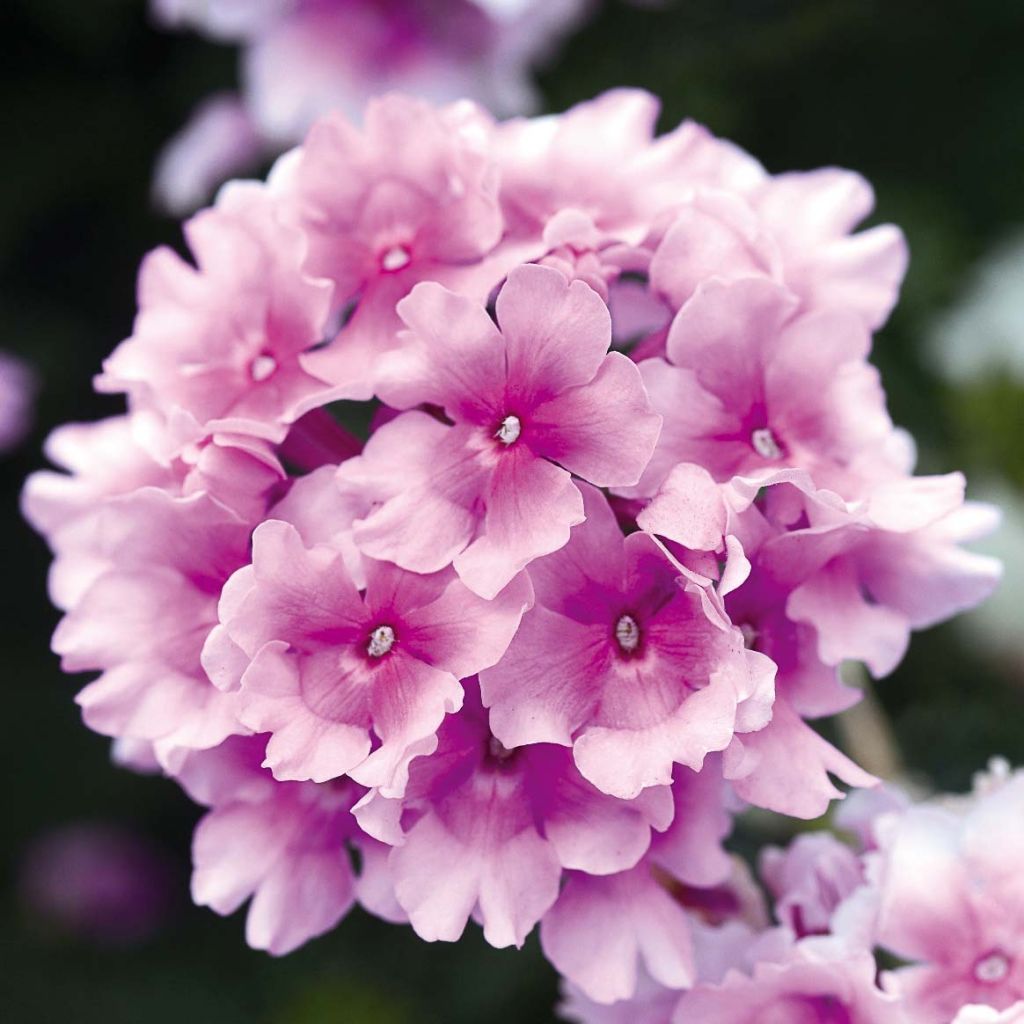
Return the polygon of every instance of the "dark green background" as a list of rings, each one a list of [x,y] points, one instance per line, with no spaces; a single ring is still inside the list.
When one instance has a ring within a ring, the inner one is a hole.
[[[110,414],[118,405],[90,394],[89,380],[104,355],[130,330],[137,260],[154,244],[178,240],[176,226],[152,212],[147,190],[154,154],[201,96],[234,83],[234,54],[191,37],[160,35],[147,24],[142,0],[6,0],[0,9],[3,151],[0,197],[0,344],[33,360],[44,378],[37,428],[20,452],[0,463],[4,523],[2,609],[4,841],[0,853],[0,1019],[10,1024],[73,1020],[78,1024],[263,1024],[549,1021],[556,987],[532,940],[524,953],[490,951],[474,929],[458,947],[422,944],[409,932],[353,915],[336,933],[279,962],[244,948],[240,915],[226,921],[187,904],[187,849],[196,810],[169,782],[137,778],[108,766],[106,741],[81,727],[72,698],[77,682],[61,676],[47,642],[56,617],[44,594],[47,553],[18,518],[16,505],[21,479],[41,462],[40,440],[58,422]],[[901,309],[877,340],[876,358],[885,375],[894,417],[918,435],[924,469],[999,472],[1024,486],[1021,391],[1004,380],[956,394],[941,384],[922,354],[921,338],[931,315],[958,296],[973,261],[1024,219],[1024,11],[1018,0],[909,2],[681,0],[661,11],[608,4],[541,81],[552,110],[620,83],[645,86],[664,97],[666,127],[689,114],[747,147],[774,171],[839,163],[862,171],[878,189],[880,218],[901,223],[910,238],[912,263]],[[20,856],[31,837],[63,821],[85,819],[126,823],[165,846],[182,866],[177,910],[160,936],[138,950],[102,950],[51,933],[18,904],[13,883]],[[946,626],[916,638],[905,664],[878,688],[907,760],[942,787],[961,787],[993,751],[1024,763],[1024,683]]]

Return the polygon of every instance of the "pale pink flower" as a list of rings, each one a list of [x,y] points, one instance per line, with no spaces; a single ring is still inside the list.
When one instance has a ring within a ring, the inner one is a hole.
[[[647,976],[673,990],[687,988],[695,981],[693,945],[687,912],[651,873],[650,865],[644,863],[630,871],[602,878],[572,873],[563,887],[558,899],[541,923],[541,943],[546,956],[560,972],[597,1003],[610,1003],[635,996],[641,964]]]
[[[600,877],[576,872],[570,873],[554,906],[542,919],[540,933],[542,948],[555,967],[590,999],[602,1004],[637,997],[648,978],[674,990],[689,987],[696,978],[693,921],[702,910],[693,909],[686,898],[692,893],[728,882],[733,864],[721,845],[733,825],[724,805],[725,789],[717,764],[699,773],[677,767],[672,788],[674,812],[671,826],[653,837],[647,857],[630,870]]]
[[[779,960],[761,960],[749,976],[736,971],[728,973],[720,984],[700,984],[682,997],[672,1019],[673,1024],[688,1024],[699,1021],[703,1024],[911,1024],[898,1000],[883,993],[875,983],[875,959],[867,952],[852,952],[830,940],[807,939],[796,944]]]
[[[300,363],[300,355],[324,340],[331,297],[331,284],[302,272],[308,243],[299,230],[285,225],[274,201],[258,186],[237,186],[226,192],[218,206],[195,216],[186,226],[186,236],[198,265],[194,268],[168,249],[154,250],[144,263],[139,278],[139,312],[132,335],[106,361],[97,385],[100,390],[128,392],[134,410],[156,415],[173,429],[175,417],[185,414],[195,422],[195,434],[238,433],[281,441],[290,423],[328,391],[324,381],[309,374]]]
[[[186,125],[167,142],[160,154],[154,171],[153,192],[157,202],[176,215],[188,214],[203,205],[221,183],[255,169],[264,151],[264,146],[248,113],[237,96],[221,93],[210,96],[202,102]]]
[[[616,89],[577,105],[557,117],[509,120],[499,127],[495,143],[502,176],[501,202],[509,228],[514,237],[536,232],[562,209],[575,209],[589,216],[599,229],[638,243],[648,234],[653,220],[684,200],[695,185],[748,189],[763,179],[764,171],[754,159],[690,120],[658,139],[653,136],[660,105],[653,95],[636,89]]]
[[[911,965],[888,973],[885,984],[905,1000],[916,1023],[940,1024],[951,1019],[960,1007],[973,1002],[1005,1011],[1024,998],[1024,958],[1021,953],[1024,930],[1024,891],[1019,868],[1024,851],[1024,775],[1018,774],[1003,785],[960,808],[926,804],[880,820],[878,829],[880,848],[874,872],[879,900],[875,942]]]
[[[77,695],[86,723],[101,734],[152,741],[163,764],[170,765],[186,750],[214,746],[230,735],[247,730],[236,720],[236,695],[222,693],[211,684],[198,660],[207,635],[216,623],[217,597],[230,574],[247,561],[250,525],[204,493],[178,498],[154,487],[144,487],[130,494],[110,499],[86,520],[78,523],[88,536],[69,558],[85,563],[79,571],[73,602],[54,634],[53,645],[67,671],[101,670],[101,676]]]
[[[831,932],[833,915],[843,902],[865,883],[864,870],[857,852],[828,832],[820,831],[797,836],[787,848],[767,847],[761,853],[759,859],[760,874],[775,899],[775,914],[780,923],[787,926],[799,937]]]

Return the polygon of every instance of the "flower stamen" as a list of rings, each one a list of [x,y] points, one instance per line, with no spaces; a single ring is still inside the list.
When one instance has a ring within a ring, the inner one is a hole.
[[[623,614],[616,623],[614,634],[616,641],[623,652],[632,654],[638,648],[640,640],[640,628],[635,619],[630,614]]]
[[[510,414],[503,419],[494,436],[498,440],[505,445],[511,445],[520,437],[522,428],[521,421],[517,416]]]
[[[278,361],[272,356],[266,353],[262,353],[251,360],[249,367],[250,376],[255,383],[261,383],[266,380],[274,374],[278,368]]]
[[[372,632],[367,647],[367,652],[370,657],[379,658],[389,654],[395,642],[395,634],[393,628],[388,625],[377,626]]]
[[[380,266],[386,272],[396,272],[402,269],[408,265],[411,259],[411,254],[405,246],[397,245],[389,248],[380,256]]]
[[[1008,958],[1000,952],[994,952],[977,961],[974,971],[975,979],[980,983],[995,984],[1004,980],[1010,972],[1010,964]]]
[[[753,430],[751,437],[751,445],[762,458],[773,460],[780,460],[783,456],[783,451],[771,430],[766,427]]]

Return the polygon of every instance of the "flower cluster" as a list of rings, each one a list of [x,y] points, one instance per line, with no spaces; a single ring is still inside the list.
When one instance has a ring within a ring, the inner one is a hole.
[[[587,16],[595,0],[151,0],[152,15],[159,24],[170,29],[195,29],[214,41],[240,46],[240,93],[215,93],[202,102],[184,128],[166,145],[156,168],[155,195],[163,207],[181,215],[203,204],[217,185],[237,173],[251,170],[264,155],[274,155],[302,140],[316,118],[337,108],[357,118],[369,98],[384,91],[402,90],[442,103],[468,97],[503,115],[531,112],[538,104],[532,75],[573,28]]]
[[[752,884],[722,847],[736,809],[747,804],[807,819],[823,814],[841,790],[875,782],[807,723],[857,702],[837,670],[856,659],[883,677],[901,661],[911,633],[976,603],[993,588],[998,567],[958,546],[991,526],[991,511],[965,502],[962,476],[914,477],[910,441],[891,424],[869,346],[893,305],[907,257],[901,234],[890,225],[855,231],[873,204],[865,181],[840,169],[770,176],[748,155],[690,122],[655,138],[656,103],[648,94],[618,90],[555,117],[497,123],[469,102],[439,108],[394,94],[369,104],[362,128],[332,114],[276,166],[267,183],[234,183],[185,226],[191,260],[161,248],[142,263],[135,330],[105,362],[97,388],[127,396],[128,414],[52,434],[48,455],[68,472],[40,472],[26,485],[25,512],[54,549],[51,596],[64,613],[53,640],[67,670],[100,673],[78,696],[87,725],[112,738],[122,764],[165,771],[207,810],[195,833],[193,897],[225,914],[249,900],[247,940],[280,954],[333,927],[355,902],[432,940],[457,940],[471,917],[494,946],[520,945],[534,928],[584,1020],[685,1020],[748,1021],[757,999],[766,1020],[893,1021],[893,998],[875,989],[872,957],[751,932],[760,915]],[[806,901],[785,859],[768,865],[793,931],[819,927],[825,908]],[[930,950],[893,932],[895,954],[930,959]],[[734,955],[758,965],[745,976],[724,973]],[[837,872],[861,875],[836,854]]]

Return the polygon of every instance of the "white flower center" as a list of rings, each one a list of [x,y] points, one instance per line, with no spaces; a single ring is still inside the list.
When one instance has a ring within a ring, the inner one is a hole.
[[[494,436],[502,443],[506,445],[512,445],[520,436],[522,427],[520,419],[514,415],[508,415],[502,421]]]
[[[778,460],[783,457],[783,452],[771,430],[767,428],[760,428],[753,431],[751,437],[751,443],[756,452],[765,459]]]
[[[636,650],[640,641],[640,629],[635,619],[630,614],[624,614],[618,620],[615,627],[615,638],[621,649],[625,652],[630,653]]]
[[[996,952],[988,955],[979,961],[975,966],[974,974],[977,981],[984,983],[997,983],[1003,981],[1008,975],[1010,971],[1010,964],[1008,958],[1001,953]]]
[[[742,623],[739,627],[746,648],[753,649],[758,636],[758,631],[749,623]]]
[[[377,658],[382,657],[390,652],[395,642],[395,634],[393,628],[387,625],[382,625],[375,628],[371,634],[367,647],[367,652],[370,657]]]
[[[278,368],[278,362],[274,357],[264,353],[257,356],[251,361],[249,369],[252,380],[258,384],[266,380],[275,373]]]
[[[380,259],[380,264],[383,270],[387,272],[394,272],[402,269],[409,264],[411,257],[409,250],[405,246],[397,245],[386,250],[382,255]]]

